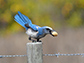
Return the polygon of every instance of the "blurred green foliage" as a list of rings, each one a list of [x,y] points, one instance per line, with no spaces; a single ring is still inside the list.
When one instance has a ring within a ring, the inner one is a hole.
[[[22,27],[14,21],[14,15],[19,11],[30,18],[31,19],[33,23],[38,25],[43,26],[47,25],[48,26],[55,27],[59,28],[64,26],[67,27],[80,27],[84,25],[84,20],[83,22],[84,18],[84,0],[0,0],[0,33],[3,34],[4,32],[7,33],[11,33],[15,32],[14,33],[18,31],[22,31],[23,27]]]

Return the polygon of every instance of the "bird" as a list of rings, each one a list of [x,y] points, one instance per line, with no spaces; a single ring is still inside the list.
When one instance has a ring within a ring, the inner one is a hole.
[[[55,37],[59,34],[57,32],[50,27],[49,26],[45,26],[41,27],[32,23],[32,22],[28,17],[24,15],[19,11],[18,10],[18,14],[15,15],[14,18],[15,21],[26,29],[26,34],[30,37],[28,39],[32,41],[33,42],[41,42],[41,40],[40,39],[44,37],[48,34],[53,35],[51,36]],[[34,38],[34,39],[33,40],[33,38]],[[35,41],[35,39],[36,39],[36,40]]]

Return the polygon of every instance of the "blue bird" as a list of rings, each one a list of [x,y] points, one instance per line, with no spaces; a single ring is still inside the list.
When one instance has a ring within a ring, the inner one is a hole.
[[[14,20],[26,29],[26,33],[29,37],[29,41],[30,40],[33,42],[35,42],[35,40],[32,40],[32,38],[37,39],[37,42],[41,42],[40,41],[39,39],[46,36],[48,34],[50,34],[54,37],[58,35],[58,33],[50,27],[46,26],[41,27],[37,25],[32,24],[31,20],[26,16],[22,14],[22,13],[18,11],[18,15],[17,13],[14,17],[15,19]]]

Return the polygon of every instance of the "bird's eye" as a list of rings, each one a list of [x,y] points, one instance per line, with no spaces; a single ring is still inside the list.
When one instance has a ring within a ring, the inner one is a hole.
[[[45,29],[50,32],[52,31],[48,28]]]
[[[46,30],[51,30],[48,28],[46,28]]]

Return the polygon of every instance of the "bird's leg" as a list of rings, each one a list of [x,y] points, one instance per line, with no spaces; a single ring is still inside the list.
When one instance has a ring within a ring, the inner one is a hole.
[[[37,42],[39,42],[39,39],[37,39]]]
[[[38,38],[37,41],[37,42],[41,42]]]
[[[31,37],[29,37],[29,40],[31,40]]]
[[[29,40],[33,41],[31,42],[36,42],[36,41],[31,39],[31,37],[29,37]]]

